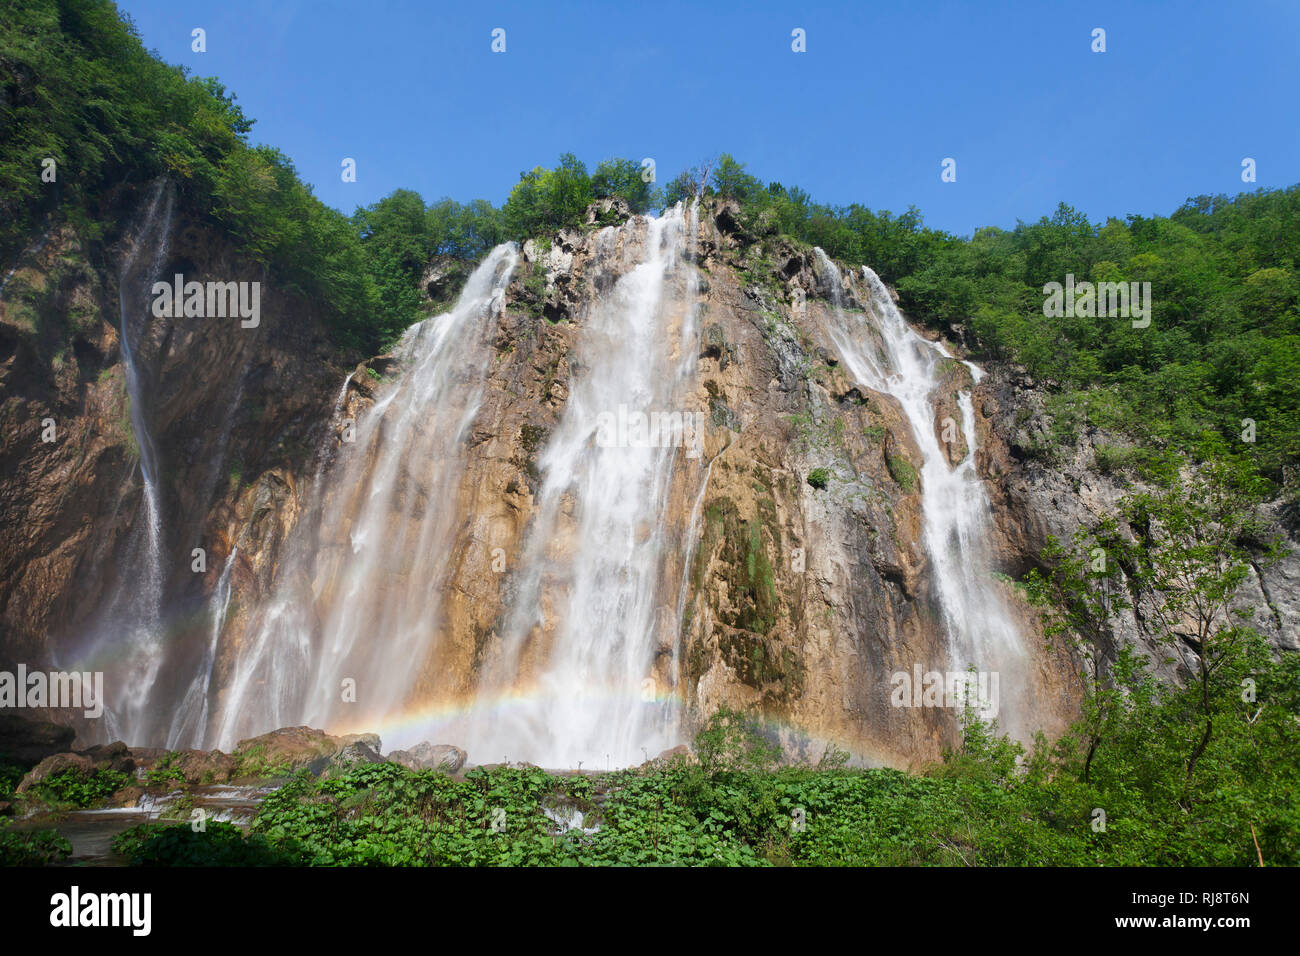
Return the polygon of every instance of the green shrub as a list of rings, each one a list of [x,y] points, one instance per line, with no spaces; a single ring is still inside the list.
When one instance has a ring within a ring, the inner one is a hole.
[[[269,778],[287,775],[290,771],[289,765],[284,762],[274,763],[266,758],[266,744],[256,744],[242,751],[238,751],[233,755],[237,761],[234,776],[249,778]]]
[[[180,755],[175,752],[168,752],[155,763],[145,775],[145,782],[152,786],[165,786],[175,783],[184,783],[184,775],[180,768],[174,765],[175,760]]]
[[[827,487],[830,475],[829,470],[825,468],[817,468],[810,471],[807,476],[807,480],[808,484],[815,488],[823,490]]]
[[[112,850],[136,866],[164,866],[183,867],[206,866],[291,866],[300,863],[299,857],[290,850],[272,844],[260,834],[247,835],[234,823],[207,822],[203,831],[196,832],[190,824],[150,823],[131,828],[115,837],[112,843]]]
[[[70,856],[72,849],[70,843],[54,830],[19,831],[12,830],[9,821],[0,819],[0,866],[45,866]]]
[[[43,779],[33,788],[40,797],[48,802],[80,808],[87,808],[98,805],[127,784],[131,780],[127,774],[109,769],[98,770],[88,773],[76,768],[68,768]]]

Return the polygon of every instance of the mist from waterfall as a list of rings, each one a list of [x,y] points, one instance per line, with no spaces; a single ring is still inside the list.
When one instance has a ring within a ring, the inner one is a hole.
[[[998,673],[1003,707],[998,715],[1002,728],[1015,730],[1020,722],[1014,703],[1024,699],[1027,660],[1019,632],[989,564],[988,537],[992,516],[990,501],[975,468],[977,444],[974,408],[969,390],[959,391],[960,426],[968,453],[952,466],[936,432],[936,393],[945,361],[956,361],[944,345],[926,340],[908,324],[875,271],[862,267],[865,295],[859,295],[853,275],[848,282],[858,301],[870,307],[870,312],[851,312],[845,308],[842,275],[832,260],[818,247],[816,257],[829,280],[834,308],[828,331],[849,372],[858,382],[895,398],[903,410],[923,459],[920,471],[925,542],[942,611],[950,657],[946,670]],[[921,661],[924,670],[943,670],[942,662]],[[977,383],[983,372],[972,363],[966,363]]]
[[[202,737],[207,745],[230,747],[241,737],[292,724],[330,727],[342,722],[379,725],[402,708],[419,677],[420,666],[435,655],[450,555],[461,519],[458,492],[466,461],[465,439],[478,411],[493,351],[490,342],[519,253],[511,242],[495,248],[470,276],[453,310],[411,326],[393,352],[399,370],[355,424],[355,440],[341,445],[337,461],[319,476],[304,513],[293,532],[272,598],[254,612],[244,633],[233,636],[233,661],[223,679],[219,703]],[[332,414],[341,409],[349,383],[345,381]],[[346,701],[346,681],[356,689],[356,701]]]

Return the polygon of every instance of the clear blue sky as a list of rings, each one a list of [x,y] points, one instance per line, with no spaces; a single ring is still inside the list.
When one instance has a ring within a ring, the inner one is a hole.
[[[1188,197],[1300,182],[1300,2],[978,2],[712,3],[541,3],[246,0],[119,0],[150,48],[166,60],[221,79],[256,123],[252,139],[283,149],[322,200],[348,213],[403,186],[426,197],[503,201],[520,172],[572,150],[591,167],[606,157],[655,158],[661,183],[708,155],[730,151],[760,178],[803,187],[820,201],[900,211],[915,203],[929,225],[964,234],[979,226],[1037,219],[1065,200],[1098,220],[1110,215],[1169,213]],[[358,160],[358,182],[340,182],[342,157]],[[1257,160],[1257,184],[1240,181],[1243,156]],[[941,160],[957,159],[957,182],[940,182]],[[191,52],[191,29],[206,29],[207,53]],[[506,29],[506,53],[491,53],[491,30]],[[807,53],[791,52],[791,30],[806,30]],[[1092,29],[1105,28],[1107,52],[1092,53]]]

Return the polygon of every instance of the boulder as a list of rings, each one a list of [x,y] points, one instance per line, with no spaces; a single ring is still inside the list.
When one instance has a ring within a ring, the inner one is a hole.
[[[15,791],[25,793],[46,779],[67,770],[75,770],[88,776],[106,770],[113,770],[130,776],[134,775],[136,766],[131,750],[121,741],[108,744],[95,746],[83,751],[59,753],[45,758],[23,777]]]
[[[345,746],[355,743],[361,743],[365,745],[377,755],[382,751],[382,743],[379,735],[372,733],[361,733],[359,734],[348,734],[342,735],[339,739]]]
[[[625,221],[632,217],[632,209],[626,200],[618,196],[612,196],[599,199],[589,204],[585,212],[584,220],[587,225],[607,225]]]
[[[55,776],[67,770],[75,770],[88,776],[95,772],[95,763],[91,758],[83,754],[69,752],[53,755],[44,759],[34,768],[25,775],[16,788],[16,793],[26,793],[48,778]]]
[[[124,742],[118,741],[113,743],[95,746],[80,752],[91,760],[96,770],[109,769],[130,775],[134,775],[136,764],[131,750]]]
[[[112,797],[111,802],[112,806],[119,808],[136,808],[146,791],[142,787],[130,785],[117,791]]]
[[[238,767],[238,760],[234,757],[217,750],[211,751],[187,750],[178,752],[172,759],[170,765],[180,771],[186,784],[195,785],[226,783],[234,776]]]
[[[272,771],[305,769],[318,776],[331,767],[349,766],[359,762],[380,762],[381,741],[378,735],[371,733],[350,734],[336,737],[314,728],[300,726],[282,729],[238,742],[233,755],[235,767],[231,775],[248,776],[262,776]]]
[[[346,744],[342,750],[329,759],[326,766],[322,768],[320,775],[324,778],[337,776],[357,766],[384,762],[384,758],[374,749],[361,739]],[[378,741],[376,735],[355,735],[361,737],[368,737]]]
[[[386,756],[389,761],[395,762],[414,770],[429,769],[440,769],[448,773],[455,773],[463,767],[467,758],[467,752],[457,747],[445,744],[435,745],[425,741],[407,750],[394,751]]]
[[[279,729],[253,738],[238,741],[233,756],[238,762],[241,775],[258,775],[267,768],[285,768],[292,770],[307,768],[317,773],[327,765],[329,760],[346,746],[340,739],[306,726]]]

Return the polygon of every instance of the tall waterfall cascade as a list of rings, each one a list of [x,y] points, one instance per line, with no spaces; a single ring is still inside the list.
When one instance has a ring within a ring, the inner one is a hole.
[[[488,698],[512,688],[518,696],[501,706],[480,708],[468,721],[466,738],[471,746],[552,766],[630,765],[677,743],[678,706],[670,676],[652,673],[659,631],[674,646],[680,615],[672,580],[686,574],[681,557],[670,546],[669,499],[679,467],[701,482],[704,469],[671,434],[655,442],[625,443],[601,441],[602,425],[624,408],[651,415],[681,413],[683,397],[692,383],[699,346],[696,322],[697,272],[689,260],[696,227],[695,211],[677,208],[658,218],[605,229],[598,237],[595,269],[607,271],[630,246],[640,261],[618,279],[584,322],[576,372],[561,420],[538,462],[544,478],[538,496],[538,514],[527,543],[516,602],[505,633],[502,664],[486,677],[483,692]],[[521,682],[520,659],[539,641],[550,647],[539,673]]]
[[[175,207],[173,190],[162,179],[152,189],[147,207],[129,245],[118,276],[119,335],[131,435],[137,450],[141,489],[138,512],[117,571],[121,581],[67,662],[79,669],[104,671],[106,685],[132,689],[130,693],[109,695],[104,714],[106,731],[110,739],[144,740],[165,732],[170,716],[151,707],[151,689],[156,685],[166,653],[163,609],[168,563],[160,457],[150,421],[150,375],[140,355],[140,337],[148,327],[151,289],[166,264]]]
[[[355,435],[332,468],[319,474],[306,515],[295,530],[288,559],[273,597],[252,618],[238,645],[231,671],[202,739],[209,745],[230,746],[241,737],[292,724],[332,727],[343,721],[381,725],[403,706],[418,675],[418,662],[436,653],[447,560],[460,520],[455,502],[465,460],[463,441],[477,414],[492,352],[489,338],[504,305],[504,293],[519,258],[516,245],[499,245],[472,274],[451,312],[418,323],[406,332],[393,353],[402,371],[355,424]],[[362,690],[352,703],[341,690],[347,680]],[[334,405],[337,415],[348,383]]]
[[[818,262],[829,280],[834,308],[829,333],[848,370],[860,382],[899,401],[923,458],[920,473],[925,542],[942,611],[950,658],[945,669],[938,662],[925,662],[923,669],[997,674],[1000,702],[971,701],[984,718],[998,718],[1003,729],[1018,730],[1020,721],[1014,706],[1025,686],[1027,659],[1017,626],[989,563],[988,534],[992,521],[991,505],[975,466],[977,443],[974,408],[969,390],[959,391],[960,427],[968,453],[952,466],[936,431],[935,396],[943,362],[955,359],[941,343],[928,341],[906,322],[877,273],[863,266],[860,289],[855,276],[848,275],[848,287],[871,312],[849,312],[844,302],[845,277],[821,248],[816,249]],[[975,364],[965,362],[976,384],[984,373]]]

